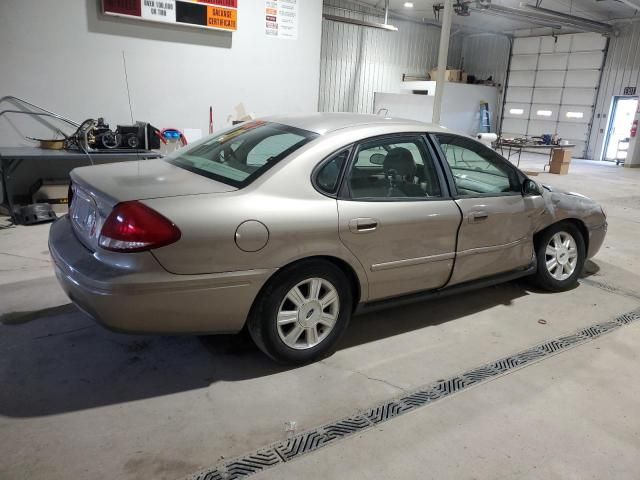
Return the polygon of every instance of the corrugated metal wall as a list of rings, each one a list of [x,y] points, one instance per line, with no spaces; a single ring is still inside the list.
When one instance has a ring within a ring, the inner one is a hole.
[[[600,160],[607,129],[612,98],[616,95],[623,95],[623,89],[629,86],[638,88],[640,94],[640,23],[620,24],[616,26],[620,31],[620,35],[611,37],[607,56],[597,99],[594,119],[586,157]]]
[[[496,117],[500,123],[502,115],[503,95],[505,87],[511,48],[511,39],[505,35],[486,33],[466,35],[462,43],[462,67],[468,74],[473,75],[478,79],[487,79],[491,76],[498,86],[498,103]],[[499,131],[498,125],[492,127],[495,131]]]
[[[510,39],[506,35],[490,34],[481,33],[464,36],[462,54],[462,66],[464,70],[480,79],[486,79],[492,75],[494,81],[498,84],[504,85],[505,83],[509,60],[510,48]]]
[[[437,61],[440,31],[438,27],[392,19],[391,23],[400,29],[396,32],[332,21],[323,19],[321,57],[321,71],[319,101],[319,111],[334,112],[340,111],[364,113],[372,113],[374,92],[378,91],[391,92],[399,91],[403,73],[415,75],[425,75],[428,70],[437,66]],[[345,16],[380,23],[384,23],[378,12],[347,1],[327,0],[324,5],[324,12],[332,15]],[[449,65],[458,68],[461,62],[462,38],[460,34],[452,35],[449,53]]]

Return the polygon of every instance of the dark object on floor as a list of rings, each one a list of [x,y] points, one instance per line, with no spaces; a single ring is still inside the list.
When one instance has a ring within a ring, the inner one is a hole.
[[[32,204],[20,207],[15,214],[17,224],[26,225],[30,225],[53,221],[58,217],[49,203],[39,203],[37,204]]]

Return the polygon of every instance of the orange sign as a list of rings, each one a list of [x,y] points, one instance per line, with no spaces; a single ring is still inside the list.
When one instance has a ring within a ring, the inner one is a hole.
[[[237,10],[222,7],[212,6],[207,6],[207,26],[210,27],[234,31],[237,30]]]

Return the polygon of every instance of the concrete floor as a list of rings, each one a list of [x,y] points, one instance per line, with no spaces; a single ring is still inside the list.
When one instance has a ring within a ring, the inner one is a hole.
[[[46,248],[47,226],[0,229],[0,479],[139,478],[176,479],[287,437],[286,423],[294,420],[298,431],[324,424],[407,391],[640,307],[640,171],[605,164],[575,161],[568,176],[541,174],[540,181],[584,193],[603,203],[609,215],[609,234],[601,253],[587,265],[586,279],[573,291],[551,295],[534,291],[521,281],[450,298],[356,317],[333,357],[302,368],[284,368],[266,359],[243,337],[166,337],[117,335],[100,328],[70,305],[54,280]],[[640,467],[640,415],[637,411],[640,325],[636,323],[596,340],[442,400],[256,476],[262,478],[637,478]],[[542,168],[543,156],[528,155],[521,165]]]

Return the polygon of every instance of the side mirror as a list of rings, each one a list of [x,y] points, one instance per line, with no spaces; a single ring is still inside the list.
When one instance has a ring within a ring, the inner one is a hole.
[[[378,165],[382,165],[384,164],[384,160],[386,156],[384,154],[376,153],[372,155],[371,156],[369,160],[371,164]]]
[[[524,181],[522,185],[522,196],[531,196],[542,195],[542,191],[539,185],[531,179],[527,178]]]

